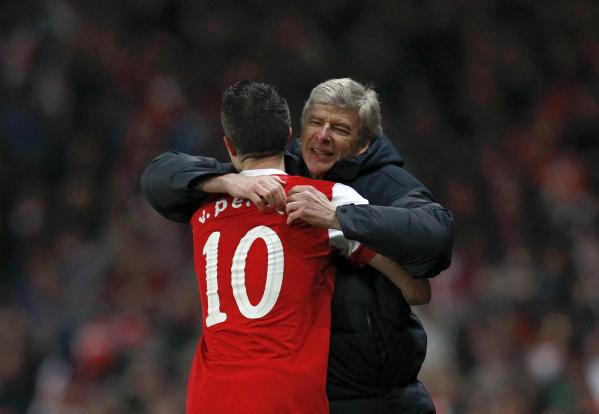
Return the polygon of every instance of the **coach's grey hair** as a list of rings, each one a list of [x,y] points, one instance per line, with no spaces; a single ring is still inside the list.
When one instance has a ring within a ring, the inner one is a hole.
[[[360,147],[364,145],[375,136],[382,134],[381,116],[380,105],[377,94],[374,90],[359,83],[349,78],[343,78],[339,79],[330,79],[316,86],[311,93],[303,108],[301,123],[303,127],[314,104],[318,104],[331,105],[344,108],[354,108],[358,110],[358,135],[356,146]]]

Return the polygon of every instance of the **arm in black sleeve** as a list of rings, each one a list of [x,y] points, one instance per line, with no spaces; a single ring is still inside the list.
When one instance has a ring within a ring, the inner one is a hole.
[[[371,197],[365,192],[360,192],[373,203],[366,205],[350,205],[338,207],[336,213],[345,237],[365,243],[374,250],[399,262],[415,277],[434,277],[450,265],[453,240],[453,218],[450,212],[434,200],[428,190],[415,180],[407,186],[398,186],[394,181],[379,177],[367,193],[376,194],[388,194],[397,191],[392,202],[382,202]]]
[[[230,173],[235,171],[230,163],[223,164],[211,158],[199,156],[193,156],[178,152],[169,151],[158,156],[147,166],[141,178],[141,186],[145,197],[152,207],[163,216],[170,220],[182,223],[188,222],[194,212],[208,194],[194,188],[194,184],[204,179],[215,176]]]
[[[337,208],[337,215],[343,232],[347,238],[362,242],[381,254],[392,258],[406,267],[411,274],[416,277],[434,276],[449,266],[451,259],[453,232],[453,220],[450,212],[437,203],[430,203],[414,208],[400,207],[401,199],[393,206],[352,205]]]

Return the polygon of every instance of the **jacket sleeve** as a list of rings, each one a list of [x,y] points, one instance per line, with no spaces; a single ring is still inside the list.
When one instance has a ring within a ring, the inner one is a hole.
[[[397,261],[405,267],[411,275],[418,278],[435,276],[450,266],[453,241],[453,218],[450,211],[434,201],[430,192],[420,184],[410,189],[396,198],[390,203],[378,203],[370,198],[371,205],[350,205],[337,207],[337,215],[343,232],[347,238],[354,239],[365,244],[374,250]],[[383,186],[377,191],[392,191],[392,184],[379,179],[377,184]]]
[[[193,188],[193,184],[199,181],[210,177],[235,172],[230,163],[223,164],[211,158],[200,156],[194,156],[178,152],[168,151],[155,158],[145,169],[141,178],[141,187],[144,195],[148,202],[156,211],[169,220],[182,223],[186,223],[206,197],[206,193]]]

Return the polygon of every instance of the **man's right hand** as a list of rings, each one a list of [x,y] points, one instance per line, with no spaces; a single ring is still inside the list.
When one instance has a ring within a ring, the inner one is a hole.
[[[196,188],[207,193],[226,193],[232,196],[249,200],[253,202],[261,212],[266,213],[276,211],[285,211],[286,203],[286,195],[283,187],[285,183],[284,180],[277,176],[248,176],[233,173],[209,178],[196,184]]]

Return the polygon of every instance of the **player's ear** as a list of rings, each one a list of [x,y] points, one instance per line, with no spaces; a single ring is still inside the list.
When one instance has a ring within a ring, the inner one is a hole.
[[[289,145],[292,139],[292,129],[290,126],[289,129],[287,141],[287,145]]]
[[[233,143],[233,142],[230,137],[225,135],[223,139],[223,140],[228,151],[230,155],[230,156],[234,157],[237,156],[237,152]]]

